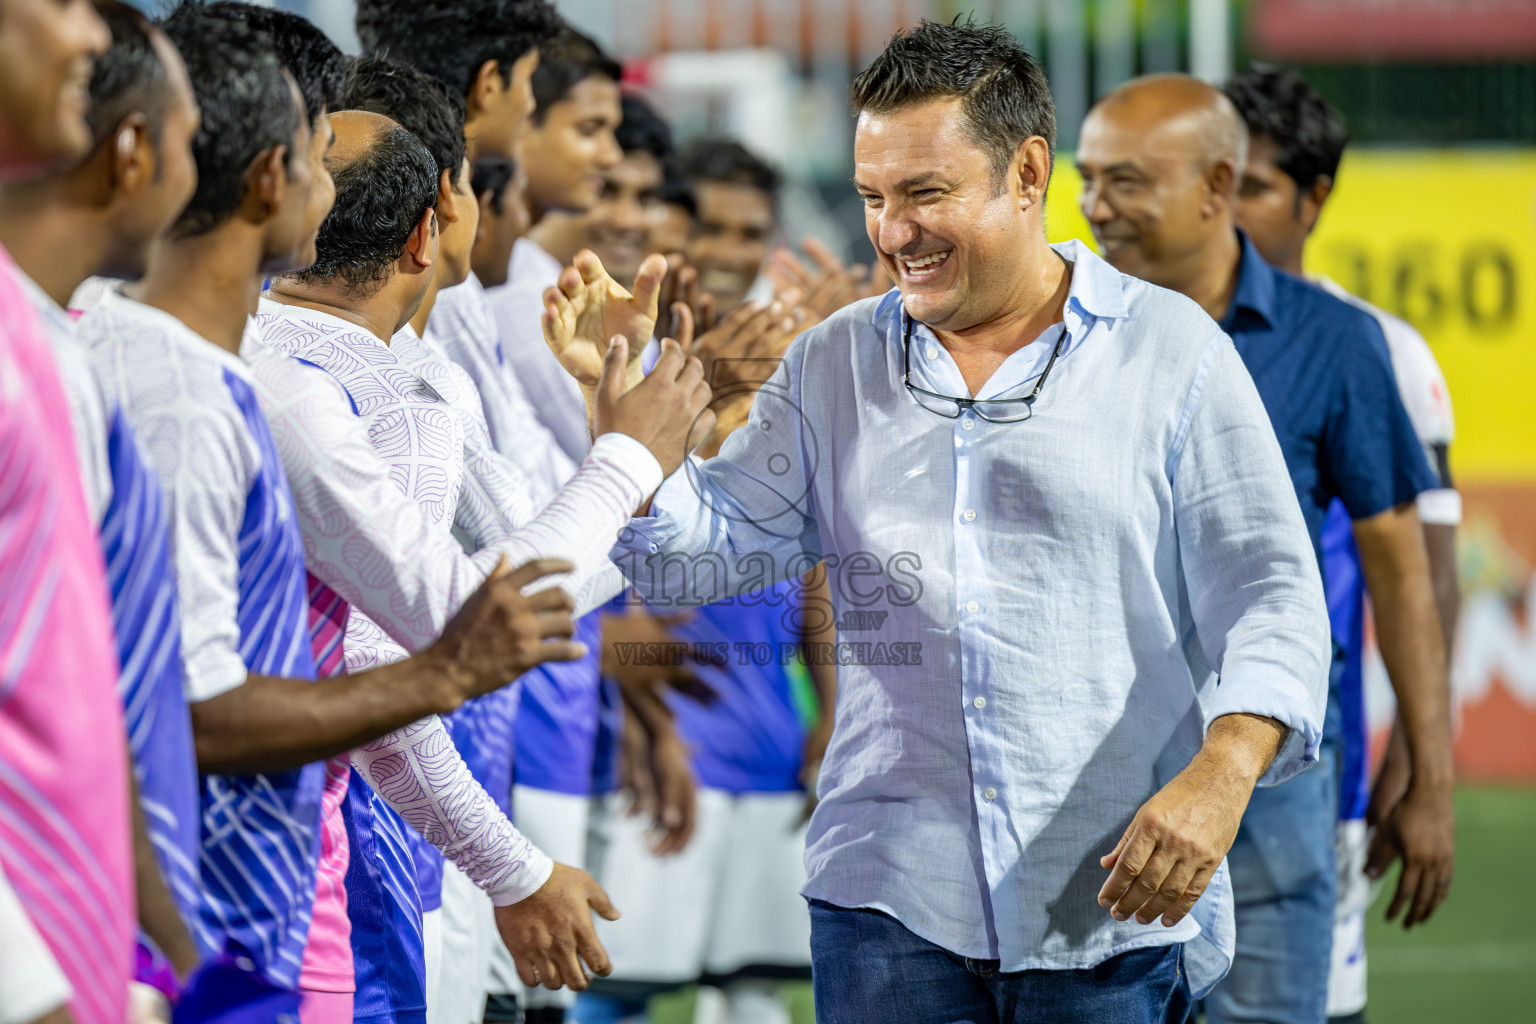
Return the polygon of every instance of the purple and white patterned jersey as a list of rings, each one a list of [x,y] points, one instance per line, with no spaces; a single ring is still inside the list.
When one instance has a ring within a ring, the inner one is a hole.
[[[525,247],[513,260],[517,294],[500,294],[500,316],[476,278],[440,293],[429,320],[426,344],[436,344],[478,387],[492,445],[523,471],[537,505],[542,505],[572,478],[577,466],[559,440],[575,438],[574,430],[556,431],[546,424],[586,420],[586,405],[579,389],[549,353],[542,337],[537,309],[529,303],[559,268],[541,249]],[[582,796],[590,792],[599,714],[600,652],[596,641],[587,657],[576,662],[547,665],[524,676],[521,706],[515,721],[516,780],[519,785]],[[583,640],[599,641],[601,628],[595,612],[578,624]],[[540,373],[553,369],[563,380],[540,376],[529,378],[540,400],[534,403],[521,380],[531,366]]]
[[[158,475],[167,506],[180,603],[183,677],[188,702],[209,700],[244,684],[249,674],[314,680],[315,666],[309,642],[303,551],[288,485],[244,363],[164,312],[111,292],[78,326],[105,387],[117,397]],[[205,954],[240,947],[269,982],[296,989],[311,918],[325,767],[317,763],[286,772],[202,776],[201,907],[193,932]]]
[[[120,671],[118,692],[122,701],[129,744],[149,837],[167,886],[185,921],[193,922],[199,909],[199,789],[190,720],[181,673],[179,615],[166,509],[159,482],[118,403],[102,389],[73,320],[34,281],[21,278],[50,340],[69,404],[85,494],[105,559]]]

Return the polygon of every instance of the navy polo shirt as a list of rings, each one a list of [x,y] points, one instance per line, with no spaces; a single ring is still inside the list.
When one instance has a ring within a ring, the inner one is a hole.
[[[1242,253],[1236,292],[1221,327],[1231,336],[1268,410],[1321,565],[1320,533],[1331,501],[1339,499],[1352,519],[1364,519],[1414,499],[1421,492],[1441,486],[1402,404],[1382,331],[1374,317],[1311,284],[1267,265],[1247,236],[1239,231]]]

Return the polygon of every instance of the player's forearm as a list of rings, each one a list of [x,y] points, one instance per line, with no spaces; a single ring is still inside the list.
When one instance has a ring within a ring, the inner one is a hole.
[[[354,749],[427,716],[452,712],[462,703],[462,691],[443,657],[430,649],[411,659],[364,672],[315,682],[251,675],[242,686],[191,707],[199,770],[206,773],[241,774],[290,770]]]
[[[1365,578],[1372,600],[1379,646],[1394,690],[1412,768],[1412,785],[1448,791],[1452,781],[1450,696],[1442,627],[1430,575],[1429,563],[1415,511],[1392,510],[1355,526]],[[1393,522],[1382,517],[1411,518],[1411,530],[1401,518]]]
[[[392,808],[500,905],[518,902],[536,890],[548,877],[553,863],[514,827],[472,775],[438,718],[433,715],[353,750],[350,760]]]
[[[197,965],[199,956],[161,873],[149,833],[133,768],[130,763],[128,776],[130,791],[130,809],[133,837],[135,881],[139,925],[143,932],[156,944],[173,966],[179,978],[185,980]]]
[[[1447,660],[1451,657],[1461,598],[1456,562],[1456,526],[1425,522],[1423,529],[1431,576]]]

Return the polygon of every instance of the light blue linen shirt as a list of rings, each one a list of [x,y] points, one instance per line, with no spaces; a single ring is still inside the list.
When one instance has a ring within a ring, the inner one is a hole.
[[[1292,730],[1264,783],[1281,782],[1314,761],[1321,733],[1330,649],[1324,593],[1307,531],[1267,413],[1230,339],[1189,299],[1118,273],[1080,244],[1055,247],[1074,267],[1063,323],[1010,356],[976,397],[1026,395],[1065,329],[1064,347],[1028,422],[992,424],[968,414],[948,420],[920,407],[902,385],[904,315],[897,292],[851,305],[797,340],[719,456],[673,475],[655,496],[651,517],[631,521],[612,557],[655,605],[698,604],[788,578],[826,558],[839,625],[837,726],[821,770],[807,850],[807,897],[888,912],[916,934],[962,956],[1000,960],[1001,970],[1086,968],[1130,949],[1183,941],[1196,993],[1219,981],[1233,954],[1232,893],[1224,863],[1191,916],[1173,928],[1114,921],[1095,898],[1108,873],[1100,865],[1142,803],[1189,763],[1214,717],[1241,712],[1274,717]],[[947,395],[968,393],[956,363],[924,325],[911,335],[914,384]]]

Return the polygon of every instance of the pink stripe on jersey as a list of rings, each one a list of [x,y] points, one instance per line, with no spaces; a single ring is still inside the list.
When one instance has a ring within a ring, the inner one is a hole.
[[[349,785],[350,757],[343,754],[326,762],[326,785],[322,796],[320,850],[311,923],[300,974],[301,989],[325,993],[349,993],[356,991],[345,884],[350,856],[347,834],[341,812]],[[313,576],[308,575],[309,631],[319,679],[339,675],[343,668],[343,639],[349,608],[347,602]],[[304,1024],[321,1012],[321,1007],[335,1008],[339,1003],[306,999],[300,1018]]]
[[[136,953],[126,782],[127,751],[121,708],[116,692],[117,665],[102,558],[78,480],[72,427],[49,347],[5,251],[0,248],[0,863],[23,905],[73,987],[71,1010],[79,1024],[121,1024]]]

